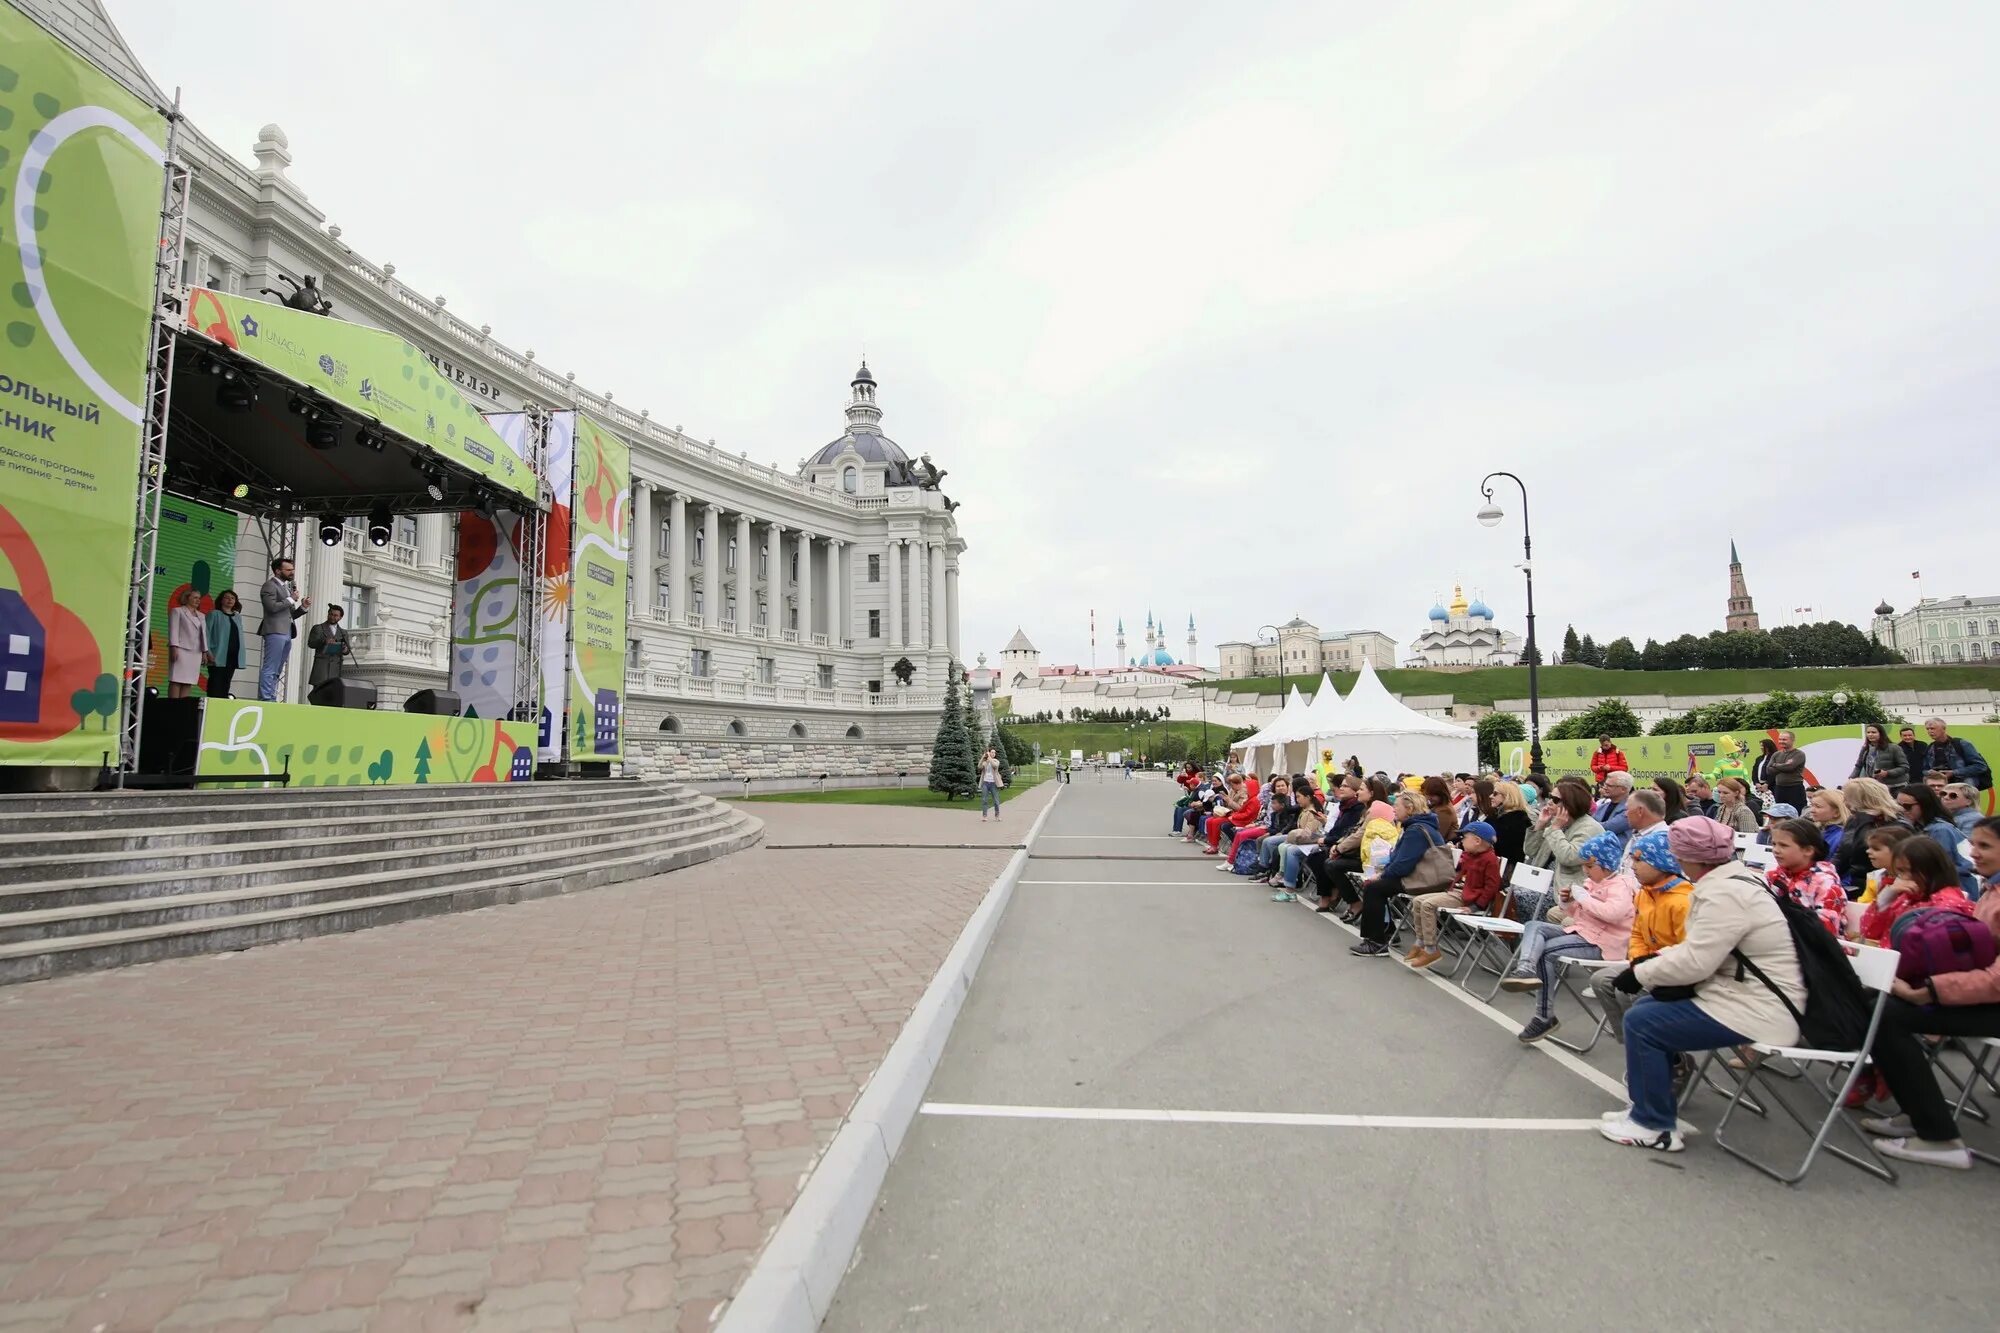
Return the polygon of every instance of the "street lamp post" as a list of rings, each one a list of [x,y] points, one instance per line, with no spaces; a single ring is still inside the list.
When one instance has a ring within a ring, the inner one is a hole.
[[[1483,526],[1494,527],[1504,518],[1504,510],[1494,501],[1491,483],[1496,477],[1504,477],[1515,482],[1523,501],[1523,569],[1526,586],[1526,607],[1528,676],[1530,711],[1530,775],[1546,778],[1539,726],[1538,662],[1539,652],[1535,624],[1532,571],[1532,549],[1526,488],[1520,478],[1511,472],[1499,471],[1487,475],[1481,482],[1481,491],[1487,503],[1476,514]]]
[[[1278,646],[1279,655],[1278,660],[1280,680],[1280,708],[1282,709],[1287,693],[1286,687],[1287,683],[1283,652],[1278,628],[1272,624],[1258,627],[1259,634],[1268,629],[1273,634],[1273,640]]]

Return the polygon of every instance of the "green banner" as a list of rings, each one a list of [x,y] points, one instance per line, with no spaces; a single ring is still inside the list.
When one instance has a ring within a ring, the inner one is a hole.
[[[197,773],[209,775],[289,772],[294,787],[526,782],[533,779],[535,730],[533,723],[216,699],[204,702]]]
[[[0,764],[96,765],[108,750],[116,761],[119,690],[134,535],[139,443],[164,169],[165,119],[10,5],[0,3],[0,304],[0,593]]]
[[[1661,775],[1683,780],[1693,771],[1713,778],[1730,774],[1748,779],[1765,737],[1775,738],[1777,732],[1748,728],[1724,733],[1614,738],[1614,744],[1624,753],[1631,772],[1642,782]],[[1863,728],[1852,726],[1796,728],[1795,744],[1806,753],[1808,786],[1838,786],[1848,778],[1859,755]],[[1573,773],[1593,781],[1588,760],[1599,744],[1594,740],[1543,741],[1545,767],[1552,779]],[[2000,725],[1953,725],[1949,733],[1974,745],[1991,765],[2000,761]],[[1526,742],[1511,742],[1501,746],[1502,770],[1515,776],[1526,771]],[[1996,791],[1981,792],[1980,806],[1985,813],[1996,813]],[[1928,741],[1922,726],[1916,727],[1919,741]]]
[[[537,487],[532,469],[496,434],[469,399],[436,371],[422,351],[393,333],[245,297],[196,289],[189,298],[187,321],[191,329],[237,351],[300,386],[310,388],[360,418],[369,418],[515,494],[535,499]]]
[[[581,413],[576,413],[571,524],[574,540],[571,580],[570,758],[587,762],[621,758],[629,545],[630,447]]]
[[[232,588],[239,531],[239,516],[171,494],[163,498],[156,553],[150,623],[147,682],[164,693],[168,684],[171,609],[185,591],[193,590],[200,598],[199,609],[205,618],[215,607],[217,597],[224,591],[236,591],[240,607],[245,593]],[[242,634],[245,667],[253,656],[248,644],[262,611],[254,609],[244,612]],[[249,588],[250,600],[256,600],[259,589]],[[239,678],[254,680],[239,667]],[[202,688],[207,690],[205,669]]]

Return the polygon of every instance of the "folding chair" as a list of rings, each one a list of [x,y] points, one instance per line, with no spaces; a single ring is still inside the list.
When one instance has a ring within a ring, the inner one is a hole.
[[[1585,988],[1580,987],[1572,970],[1587,974],[1590,979],[1600,972],[1621,970],[1629,965],[1629,960],[1586,959],[1572,954],[1557,955],[1557,987],[1574,997],[1586,1015],[1596,1019],[1595,1029],[1587,1041],[1577,1045],[1558,1035],[1550,1034],[1548,1040],[1578,1054],[1584,1054],[1592,1050],[1609,1027],[1608,1014],[1593,1005]]]
[[[1500,985],[1518,951],[1524,931],[1524,923],[1501,916],[1483,916],[1460,911],[1450,914],[1451,921],[1468,932],[1468,943],[1452,976],[1470,993],[1474,976],[1482,969],[1493,972],[1493,984],[1481,999],[1489,1002],[1497,995]],[[1501,910],[1523,889],[1549,891],[1553,885],[1553,870],[1518,865],[1508,886]]]
[[[1766,871],[1775,865],[1775,852],[1767,845],[1759,845],[1753,844],[1744,850],[1742,858],[1745,865],[1760,871]]]
[[[1736,1089],[1713,1133],[1717,1146],[1774,1179],[1791,1185],[1801,1181],[1822,1148],[1876,1177],[1895,1184],[1898,1173],[1878,1155],[1868,1137],[1844,1113],[1841,1105],[1862,1073],[1886,1007],[1899,958],[1898,952],[1844,942],[1842,946],[1863,988],[1877,993],[1867,1030],[1859,1049],[1844,1051],[1755,1043],[1750,1048],[1766,1058],[1738,1073],[1717,1060],[1718,1051],[1707,1052],[1697,1073],[1704,1080],[1712,1068],[1736,1074]],[[1737,1108],[1745,1103],[1753,1084],[1811,1137],[1810,1145],[1797,1167],[1788,1173],[1764,1163],[1728,1140],[1726,1129]],[[1766,1077],[1769,1058],[1781,1057],[1798,1064],[1828,1064],[1847,1067],[1847,1077],[1830,1093],[1808,1078],[1798,1081],[1826,1102],[1826,1112],[1816,1125],[1802,1116]],[[1863,1146],[1864,1158],[1827,1141],[1837,1121]]]
[[[1953,1109],[1954,1121],[1962,1119],[1972,1104],[1974,1091],[1982,1082],[1995,1093],[2000,1093],[2000,1038],[1975,1038],[1958,1038],[1972,1064]],[[1969,1148],[1973,1157],[1993,1165],[2000,1165],[2000,1157],[1975,1148]]]
[[[1734,837],[1734,849],[1735,855],[1739,860],[1748,848],[1755,845],[1755,834],[1751,833],[1738,831]]]

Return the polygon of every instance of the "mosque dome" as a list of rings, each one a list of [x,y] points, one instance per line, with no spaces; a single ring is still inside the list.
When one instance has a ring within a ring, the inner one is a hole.
[[[1174,664],[1174,660],[1164,647],[1155,650],[1150,656],[1145,659],[1145,664],[1159,666],[1170,666]]]

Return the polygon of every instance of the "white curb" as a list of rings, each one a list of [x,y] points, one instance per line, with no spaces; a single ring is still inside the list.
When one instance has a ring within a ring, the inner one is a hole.
[[[918,1109],[970,985],[1024,869],[1029,852],[1064,789],[1057,784],[1055,794],[1031,826],[1023,848],[1016,851],[977,907],[836,1135],[813,1168],[798,1197],[716,1325],[717,1333],[814,1333],[831,1306],[889,1168]]]

